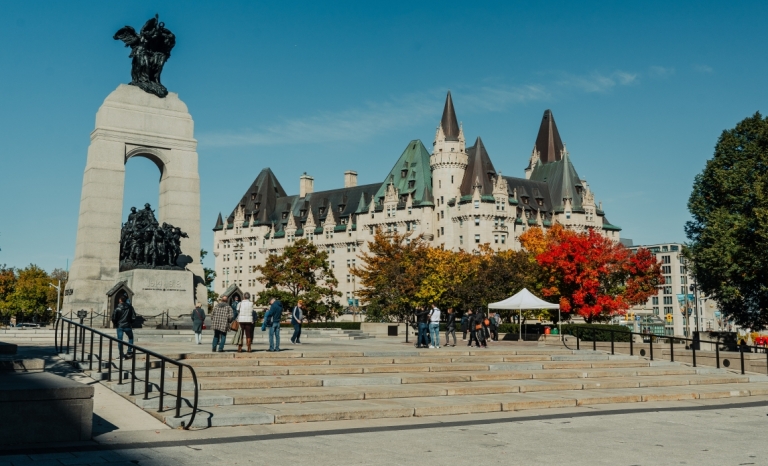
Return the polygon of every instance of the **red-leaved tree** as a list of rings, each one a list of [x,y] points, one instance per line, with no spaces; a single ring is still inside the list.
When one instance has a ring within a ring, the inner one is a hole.
[[[660,266],[648,249],[640,248],[636,253],[592,230],[582,233],[559,228],[550,234],[531,233],[530,238],[520,238],[525,248],[527,239],[537,245],[536,261],[547,271],[548,277],[542,291],[543,296],[560,297],[561,311],[566,314],[574,312],[583,317],[587,323],[606,319],[613,315],[622,314],[631,306],[644,303],[649,297],[657,292],[656,287],[663,282]]]

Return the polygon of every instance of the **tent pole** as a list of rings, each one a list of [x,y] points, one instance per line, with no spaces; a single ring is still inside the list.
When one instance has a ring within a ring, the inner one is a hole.
[[[562,334],[561,323],[561,311],[559,307],[558,308],[558,328],[561,342],[562,341],[564,341]]]
[[[521,342],[522,340],[522,309],[519,309],[519,340],[517,341]]]

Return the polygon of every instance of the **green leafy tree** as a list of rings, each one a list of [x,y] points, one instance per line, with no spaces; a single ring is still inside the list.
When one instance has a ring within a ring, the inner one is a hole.
[[[6,317],[12,315],[11,303],[10,299],[14,292],[17,280],[16,272],[14,268],[3,265],[0,268],[0,314]]]
[[[204,275],[203,279],[205,285],[207,289],[207,300],[208,310],[211,311],[217,299],[217,293],[213,289],[214,281],[216,277],[216,273],[214,269],[203,267]],[[201,248],[200,253],[201,265],[203,261],[208,252]]]
[[[424,304],[434,296],[428,293],[442,293],[443,285],[435,286],[436,291],[424,292],[421,287],[427,273],[426,266],[429,249],[420,237],[411,238],[406,234],[388,233],[378,228],[373,240],[368,243],[368,252],[360,255],[361,265],[352,269],[352,274],[359,278],[360,286],[357,290],[357,294],[366,307],[366,320],[374,322],[387,321],[401,322],[412,313],[415,306]]]
[[[48,308],[55,309],[56,294],[51,292],[50,284],[51,278],[44,270],[35,265],[31,265],[23,269],[17,270],[13,293],[6,299],[7,311],[8,316],[14,316],[19,320],[28,320],[35,318],[41,321],[47,321],[53,318],[52,311],[48,311]]]
[[[326,320],[336,316],[343,309],[337,298],[342,294],[337,290],[338,282],[329,266],[327,252],[318,250],[316,245],[305,239],[300,239],[291,245],[286,247],[281,255],[270,255],[264,265],[256,267],[261,275],[258,279],[267,288],[258,294],[257,304],[267,304],[272,297],[280,299],[286,308],[293,308],[300,298],[305,302],[307,309],[306,315],[309,321],[320,318]]]
[[[768,326],[768,257],[765,253],[768,249],[768,120],[758,112],[738,123],[735,128],[723,132],[717,142],[713,158],[708,161],[704,169],[695,179],[688,206],[693,218],[685,227],[690,242],[684,252],[691,261],[690,267],[701,292],[713,298],[726,319],[732,319],[739,325],[758,330]]]

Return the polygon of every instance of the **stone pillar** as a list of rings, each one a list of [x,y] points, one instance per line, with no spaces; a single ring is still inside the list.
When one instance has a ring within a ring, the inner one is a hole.
[[[65,293],[64,309],[76,311],[81,308],[102,309],[106,299],[106,291],[114,285],[118,277],[119,261],[119,245],[123,203],[125,165],[131,157],[144,157],[153,161],[160,169],[159,204],[157,210],[157,221],[170,223],[188,233],[189,237],[182,239],[181,250],[193,260],[187,267],[195,276],[197,299],[202,301],[207,296],[202,282],[203,272],[200,262],[200,206],[197,142],[194,138],[194,123],[184,103],[173,93],[162,99],[131,85],[121,85],[107,97],[97,113],[95,129],[92,133],[83,181],[75,255]]]

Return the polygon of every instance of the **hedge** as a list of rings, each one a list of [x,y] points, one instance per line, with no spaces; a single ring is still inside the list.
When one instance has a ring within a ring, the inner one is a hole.
[[[336,328],[344,330],[360,330],[361,326],[361,322],[312,322],[302,324],[302,328]],[[280,327],[291,327],[291,324],[286,322],[282,322]]]
[[[630,330],[628,327],[621,325],[597,324],[562,324],[562,334],[577,336],[584,341],[611,341],[611,332],[608,330],[613,330],[613,341],[618,342],[630,342]]]

